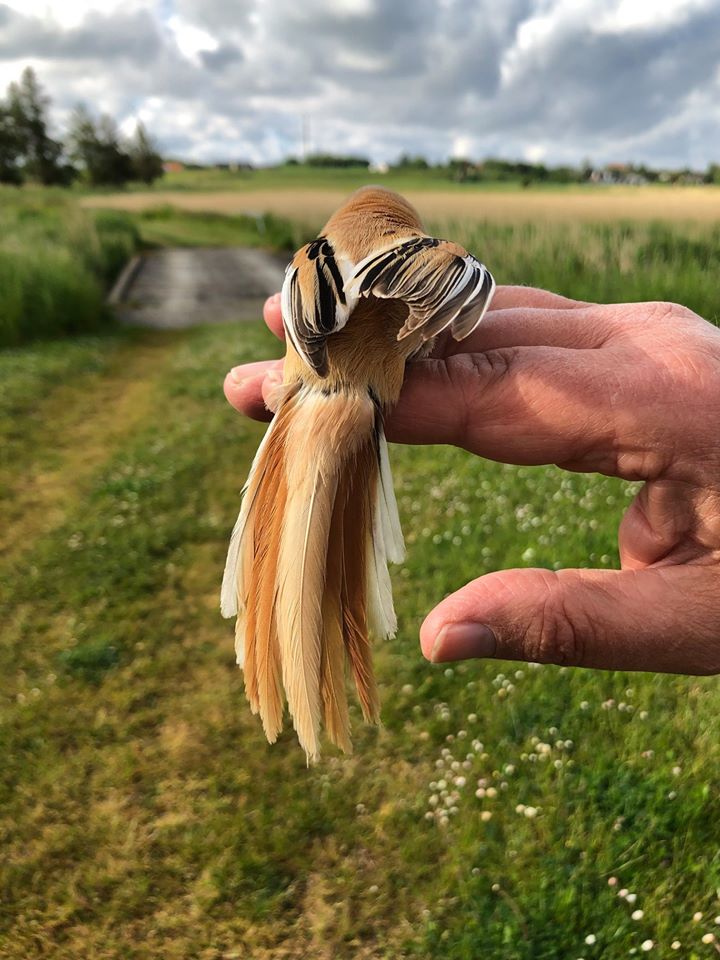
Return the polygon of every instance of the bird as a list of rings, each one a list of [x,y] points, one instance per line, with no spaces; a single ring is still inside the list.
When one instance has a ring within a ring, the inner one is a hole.
[[[496,283],[487,268],[459,244],[427,235],[416,210],[403,196],[381,186],[366,186],[353,193],[330,218],[317,237],[296,252],[287,268],[280,298],[286,341],[283,381],[266,401],[274,416],[256,454],[243,490],[240,512],[231,536],[221,591],[221,613],[235,619],[235,649],[252,713],[259,714],[267,740],[274,744],[282,730],[285,700],[308,765],[320,758],[321,730],[343,753],[352,751],[345,671],[352,675],[365,722],[378,724],[380,707],[371,654],[372,639],[392,638],[398,629],[387,562],[402,563],[405,553],[383,421],[399,399],[407,362],[430,353],[437,336],[444,332],[461,341],[479,325],[491,301]]]

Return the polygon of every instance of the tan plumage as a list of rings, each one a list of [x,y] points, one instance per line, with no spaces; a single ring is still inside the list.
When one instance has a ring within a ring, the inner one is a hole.
[[[448,328],[458,340],[469,334],[483,317],[495,287],[489,272],[459,245],[426,236],[414,209],[403,198],[381,187],[359,190],[331,218],[318,238],[297,252],[287,272],[281,301],[287,337],[284,383],[272,403],[276,414],[253,463],[228,554],[221,601],[223,615],[236,617],[236,649],[252,711],[260,714],[268,740],[273,743],[281,730],[284,691],[297,734],[309,760],[319,756],[321,722],[331,740],[347,752],[351,748],[345,684],[345,665],[350,668],[366,722],[379,722],[379,699],[372,668],[371,637],[394,636],[396,626],[387,562],[403,559],[403,546],[383,432],[383,415],[398,400],[407,359],[427,350],[438,333]]]

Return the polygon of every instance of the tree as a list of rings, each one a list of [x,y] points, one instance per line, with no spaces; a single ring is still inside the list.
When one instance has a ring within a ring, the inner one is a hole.
[[[61,161],[62,145],[49,136],[47,115],[50,99],[44,92],[32,67],[27,67],[23,72],[19,82],[10,84],[8,91],[8,113],[20,146],[20,152],[24,159],[24,169],[27,175],[46,185],[66,182],[66,171]]]
[[[0,183],[20,184],[22,180],[22,174],[19,164],[22,148],[21,139],[16,128],[12,115],[7,105],[0,101]]]
[[[133,178],[149,184],[163,175],[163,162],[154,142],[147,132],[143,123],[138,121],[135,133],[129,145],[129,154],[132,164]]]
[[[121,185],[133,178],[133,168],[130,156],[122,147],[115,122],[111,117],[104,115],[96,122],[84,105],[78,105],[71,119],[68,141],[71,158],[79,165],[88,181],[94,185]]]

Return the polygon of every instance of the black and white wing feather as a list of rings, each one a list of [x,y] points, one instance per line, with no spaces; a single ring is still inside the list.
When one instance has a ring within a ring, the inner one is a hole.
[[[320,236],[297,252],[287,269],[281,295],[282,316],[286,332],[295,349],[320,377],[328,375],[326,337],[343,328],[357,299],[347,295],[344,284],[352,272],[352,263],[345,258],[337,256],[333,247],[326,237]]]
[[[398,334],[399,340],[418,330],[424,341],[431,339],[449,327],[454,338],[459,341],[468,336],[482,320],[494,293],[495,283],[488,269],[458,244],[425,236],[416,236],[379,252],[375,252],[358,263],[346,288],[346,295],[356,298],[371,296],[403,300],[409,307],[408,318]]]

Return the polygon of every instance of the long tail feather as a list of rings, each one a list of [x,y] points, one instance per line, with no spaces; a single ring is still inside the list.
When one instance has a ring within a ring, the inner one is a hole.
[[[229,552],[223,585],[223,613],[237,612],[236,643],[239,664],[244,665],[246,690],[252,711],[260,714],[268,741],[275,742],[282,725],[283,687],[298,738],[310,761],[318,757],[321,719],[331,740],[345,751],[351,750],[344,666],[348,662],[366,721],[379,721],[379,699],[372,666],[370,632],[382,637],[394,634],[396,626],[387,561],[402,559],[404,549],[380,416],[368,394],[347,391],[327,392],[305,387],[287,390],[253,464]]]

